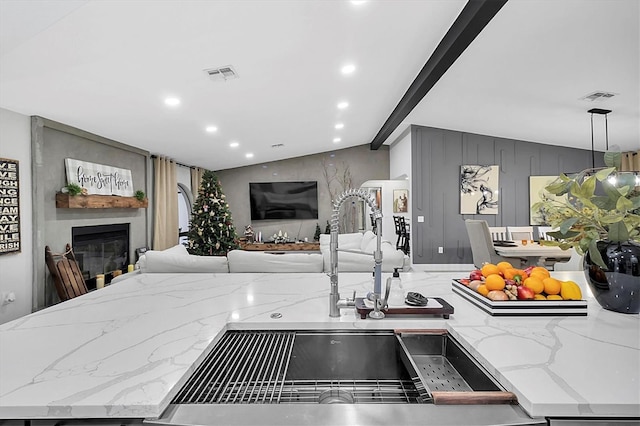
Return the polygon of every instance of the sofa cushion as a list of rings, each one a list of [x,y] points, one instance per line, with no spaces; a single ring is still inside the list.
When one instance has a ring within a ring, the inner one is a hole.
[[[338,234],[338,247],[342,249],[347,249],[360,250],[362,242],[363,234],[359,232],[356,233]],[[324,247],[328,250],[330,242],[330,234],[320,234],[320,245],[321,251],[324,251]]]
[[[155,251],[147,251],[144,256],[144,262],[141,256],[140,263],[140,269],[142,273],[229,273],[227,257],[223,256],[209,256],[185,255],[178,252]]]
[[[367,230],[363,235],[360,246],[360,250],[370,252],[368,251],[368,247],[372,242],[375,250],[375,248],[377,238],[376,234],[369,230]],[[373,250],[369,251],[373,253]]]
[[[281,253],[272,253],[257,251],[232,250],[227,255],[229,266],[229,271],[233,273],[242,272],[246,273],[253,272],[278,273],[301,272],[322,272],[323,268],[323,258],[321,254],[317,253],[297,253],[293,252]]]

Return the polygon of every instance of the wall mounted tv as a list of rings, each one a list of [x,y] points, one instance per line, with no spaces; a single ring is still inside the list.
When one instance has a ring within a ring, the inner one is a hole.
[[[251,220],[286,219],[318,219],[318,199],[317,182],[313,181],[301,181],[299,182],[287,182],[253,183],[249,184],[251,215]]]

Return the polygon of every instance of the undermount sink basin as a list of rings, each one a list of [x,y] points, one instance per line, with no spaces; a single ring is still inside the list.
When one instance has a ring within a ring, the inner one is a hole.
[[[175,398],[174,404],[218,404],[251,403],[264,404],[305,403],[426,403],[437,402],[434,397],[458,392],[456,396],[475,391],[501,391],[496,382],[445,332],[413,334],[401,334],[390,331],[227,331]]]

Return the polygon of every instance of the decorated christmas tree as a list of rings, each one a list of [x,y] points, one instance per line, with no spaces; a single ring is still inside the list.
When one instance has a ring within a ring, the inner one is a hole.
[[[231,250],[238,248],[236,231],[233,224],[229,208],[217,177],[212,171],[207,170],[203,175],[197,198],[194,204],[188,235],[189,241],[188,250],[190,254],[208,256],[225,255]]]

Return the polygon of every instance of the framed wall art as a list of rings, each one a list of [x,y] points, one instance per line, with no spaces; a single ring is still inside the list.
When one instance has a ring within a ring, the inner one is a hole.
[[[393,213],[408,213],[408,190],[404,189],[393,189]]]
[[[545,187],[558,178],[558,176],[529,176],[529,194],[530,202],[529,206],[530,218],[530,225],[547,225],[546,220],[540,212],[533,213],[530,208],[536,203],[542,200],[542,195]],[[556,198],[560,200],[565,200],[567,195],[560,196],[556,196],[547,192],[548,197]]]
[[[495,165],[462,165],[460,175],[460,214],[488,214],[497,215],[499,212],[499,194],[498,190],[499,186],[499,166]]]
[[[15,160],[0,158],[0,255],[21,251],[20,230],[19,186],[19,162]]]

